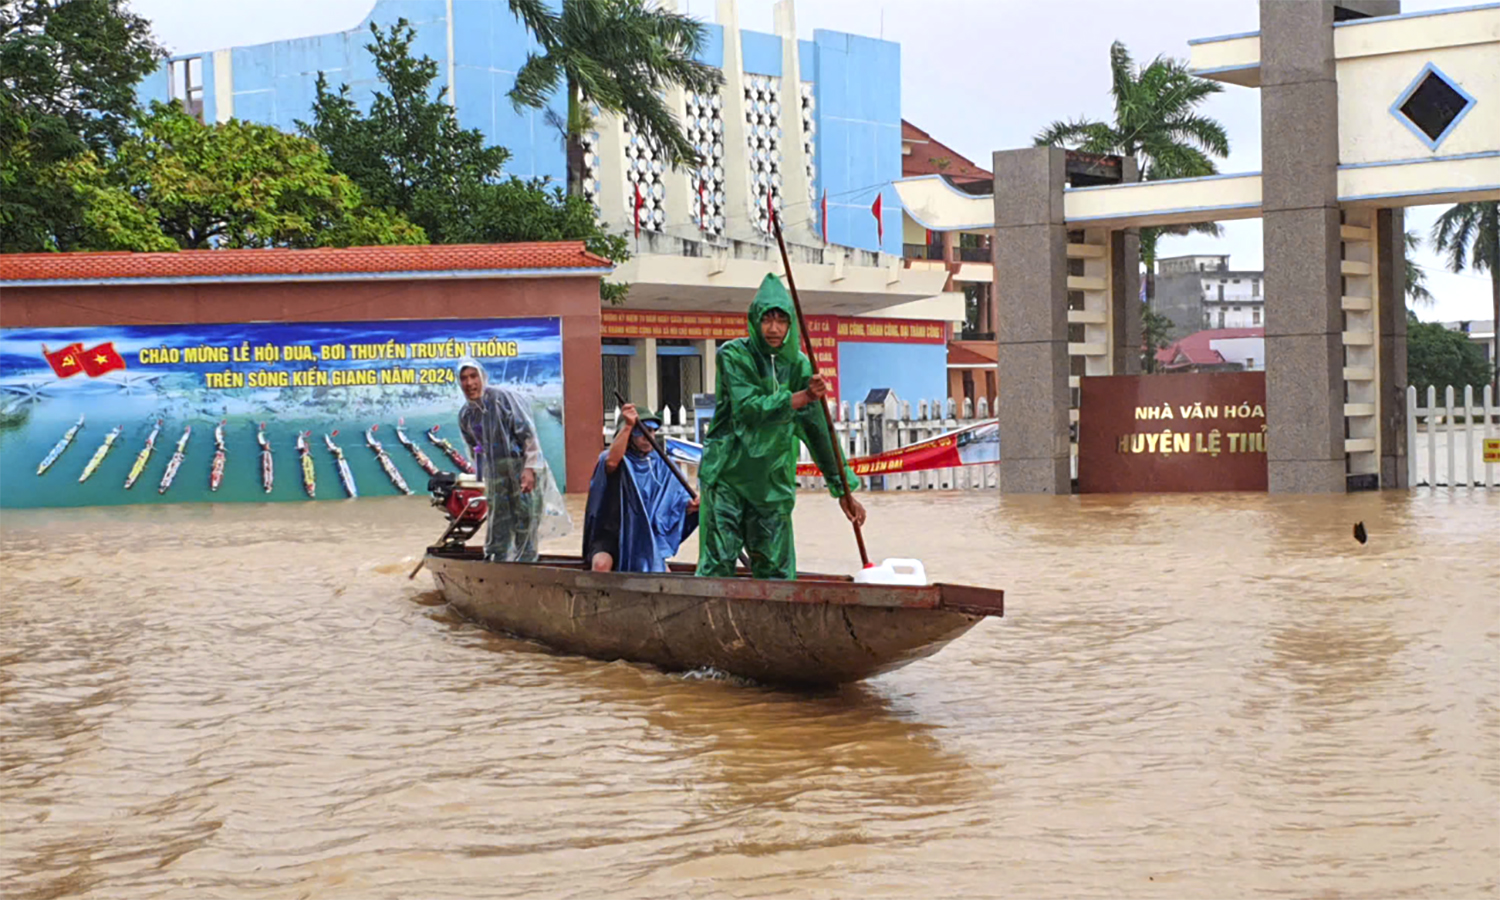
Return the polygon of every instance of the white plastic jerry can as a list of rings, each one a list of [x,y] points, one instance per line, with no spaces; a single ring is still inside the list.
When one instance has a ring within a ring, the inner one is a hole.
[[[910,585],[922,586],[927,584],[924,567],[919,560],[894,558],[885,560],[878,565],[873,565],[858,572],[854,577],[854,581],[861,584]]]

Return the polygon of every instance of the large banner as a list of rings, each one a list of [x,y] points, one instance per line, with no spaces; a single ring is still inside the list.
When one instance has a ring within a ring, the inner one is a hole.
[[[1079,490],[1084,493],[1105,492],[1265,491],[1267,487],[1265,396],[1264,372],[1237,372],[1126,376],[1083,377],[1080,384],[1079,439]]]
[[[338,499],[425,491],[429,470],[457,471],[472,464],[456,424],[463,398],[454,365],[468,355],[485,365],[491,383],[505,385],[529,397],[541,447],[560,485],[565,483],[560,319],[559,318],[4,329],[0,341],[0,508],[172,502]]]

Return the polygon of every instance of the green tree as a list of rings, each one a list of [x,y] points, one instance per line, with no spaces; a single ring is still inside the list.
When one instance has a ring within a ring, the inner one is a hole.
[[[1035,146],[1064,146],[1090,153],[1126,156],[1135,159],[1142,181],[1200,177],[1218,173],[1213,157],[1227,157],[1231,148],[1224,128],[1217,120],[1198,114],[1195,107],[1223,89],[1220,84],[1192,76],[1184,62],[1159,56],[1145,67],[1138,67],[1122,42],[1113,43],[1110,52],[1114,121],[1109,123],[1086,119],[1054,122],[1035,137]],[[1162,235],[1194,232],[1219,236],[1223,230],[1212,221],[1182,225],[1144,227],[1140,229],[1140,258],[1146,269],[1148,304],[1154,296],[1154,276],[1158,241]]]
[[[76,249],[82,231],[82,206],[67,177],[56,169],[86,152],[109,153],[124,139],[137,108],[135,88],[140,79],[154,70],[167,53],[153,39],[148,21],[127,11],[123,0],[8,0],[0,5],[0,253]]]
[[[1426,286],[1426,274],[1424,269],[1414,261],[1413,255],[1421,246],[1421,238],[1416,232],[1408,230],[1404,233],[1405,265],[1405,294],[1410,302],[1430,306],[1436,301]]]
[[[1437,252],[1448,254],[1448,266],[1455,274],[1469,269],[1476,271],[1488,270],[1492,287],[1493,321],[1495,329],[1500,330],[1500,201],[1458,203],[1440,215],[1432,230],[1432,239]],[[1500,351],[1492,361],[1494,369],[1490,376],[1496,396],[1500,396]]]
[[[347,84],[333,92],[322,72],[318,76],[312,122],[297,122],[302,133],[326,150],[334,168],[357,184],[373,204],[395,210],[423,229],[432,243],[459,243],[579,240],[591,251],[619,263],[629,258],[625,237],[604,232],[596,222],[593,206],[583,196],[568,196],[544,179],[525,180],[504,176],[503,167],[511,154],[503,147],[487,146],[480,130],[460,128],[453,107],[445,101],[446,89],[431,90],[439,68],[430,57],[412,58],[411,45],[416,32],[404,18],[384,32],[372,23],[373,43],[367,45],[385,90],[376,92],[367,115],[356,107]],[[602,297],[616,303],[624,298],[625,285],[601,285]]]
[[[1173,326],[1171,319],[1155,312],[1148,305],[1143,303],[1142,312],[1143,347],[1141,360],[1143,372],[1150,374],[1157,371],[1156,352],[1170,345]]]
[[[1437,323],[1422,323],[1408,310],[1407,339],[1408,365],[1408,383],[1416,388],[1424,396],[1428,386],[1436,387],[1440,395],[1451,384],[1460,395],[1467,384],[1480,389],[1492,376],[1481,349],[1462,332],[1450,330]]]
[[[314,143],[267,126],[234,120],[210,126],[202,123],[175,104],[154,103],[137,121],[137,134],[123,141],[114,156],[101,162],[93,153],[82,154],[59,169],[82,209],[81,244],[85,249],[142,251],[211,248],[339,246],[426,242],[421,230],[398,215],[364,205],[360,190],[348,177],[333,171],[324,152]]]
[[[562,131],[567,149],[568,194],[580,196],[583,170],[581,136],[592,129],[592,109],[621,116],[649,142],[660,148],[668,165],[696,164],[701,158],[663,97],[670,87],[704,94],[723,82],[719,71],[694,59],[707,42],[707,29],[701,22],[644,0],[563,0],[557,13],[541,0],[510,0],[509,7],[536,38],[542,52],[529,54],[509,95],[516,109],[544,107],[560,88],[567,99],[566,120],[550,119]]]

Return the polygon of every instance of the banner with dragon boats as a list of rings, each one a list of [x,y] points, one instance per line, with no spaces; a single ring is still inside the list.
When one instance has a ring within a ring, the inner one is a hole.
[[[557,318],[43,328],[4,329],[0,335],[0,508],[210,501],[333,500],[409,494],[437,471],[472,472],[472,463],[456,424],[463,400],[453,365],[467,355],[484,361],[493,378],[529,398],[540,441],[559,480],[564,477],[561,332]]]

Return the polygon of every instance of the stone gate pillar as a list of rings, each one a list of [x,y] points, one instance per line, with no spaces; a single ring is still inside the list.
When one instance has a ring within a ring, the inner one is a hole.
[[[1271,492],[1332,492],[1345,490],[1340,260],[1341,222],[1337,199],[1338,113],[1331,0],[1260,0],[1261,60],[1262,171],[1266,309],[1267,484]]]
[[[1379,299],[1377,314],[1379,341],[1378,358],[1380,461],[1380,487],[1386,489],[1403,489],[1409,487],[1408,455],[1406,417],[1406,391],[1408,384],[1406,326],[1404,209],[1381,209],[1375,215],[1375,237],[1378,247],[1377,295]]]
[[[1067,231],[1064,222],[1063,192],[1066,178],[1066,150],[1046,147],[994,152],[993,158],[995,220],[994,257],[998,348],[999,481],[1002,493],[1069,493],[1071,489],[1068,409],[1070,404],[1067,297]]]
[[[1341,269],[1341,215],[1338,202],[1339,114],[1333,27],[1339,6],[1370,16],[1399,11],[1399,0],[1260,0],[1263,222],[1265,250],[1268,459],[1268,481],[1270,492],[1333,492],[1346,490],[1343,325]]]

